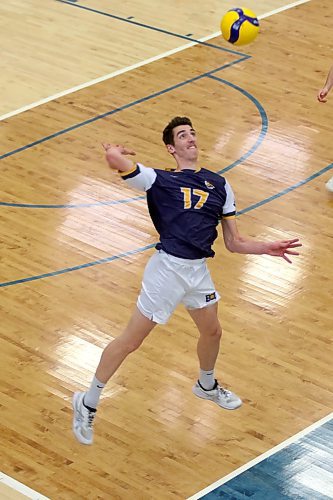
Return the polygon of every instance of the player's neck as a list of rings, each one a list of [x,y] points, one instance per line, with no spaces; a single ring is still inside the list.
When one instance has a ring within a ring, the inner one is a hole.
[[[197,160],[178,160],[177,163],[177,170],[181,171],[184,170],[188,169],[193,170],[197,170]]]

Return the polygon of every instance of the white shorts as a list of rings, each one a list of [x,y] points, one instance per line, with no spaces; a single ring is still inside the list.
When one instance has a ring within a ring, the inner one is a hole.
[[[187,309],[193,309],[202,308],[213,304],[219,300],[220,296],[216,291],[208,269],[206,263],[206,259],[198,259],[192,260],[175,257],[160,250],[153,255],[148,262],[145,269],[143,278],[141,291],[137,301],[137,307],[143,315],[154,322],[163,324],[167,322],[169,318],[178,304],[183,303]]]

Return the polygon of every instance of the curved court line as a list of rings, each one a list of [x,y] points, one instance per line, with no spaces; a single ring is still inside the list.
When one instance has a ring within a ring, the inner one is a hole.
[[[218,72],[225,68],[225,65],[209,73],[206,73],[187,81],[159,92],[158,95],[169,91],[182,85],[193,81],[196,79],[207,77],[224,84],[240,92],[254,104],[258,110],[261,118],[261,130],[258,138],[254,145],[240,158],[231,164],[216,173],[220,174],[230,170],[240,164],[252,154],[253,154],[262,142],[267,132],[268,126],[268,118],[264,109],[258,100],[248,92],[240,87],[232,83],[215,76],[212,73]],[[114,205],[122,203],[127,203],[145,198],[145,196],[141,196],[132,198],[115,201],[90,203],[72,204],[32,204],[22,203],[0,202],[0,206],[23,208],[41,208],[45,209],[52,208],[84,208],[96,206],[101,206]],[[13,152],[7,153],[0,158],[11,155],[40,143],[67,132],[75,127],[79,127],[105,116],[104,114],[59,132],[23,147]],[[122,110],[126,107],[133,106],[139,102],[139,100],[107,113],[113,114]],[[155,97],[156,93],[141,99],[146,100]],[[228,66],[240,61],[240,60],[228,64]]]
[[[0,282],[0,287],[6,287],[32,281],[55,276],[82,269],[106,263],[132,255],[136,254],[155,247],[156,243],[155,243],[130,251],[84,264],[71,267],[52,272],[34,276],[1,283]],[[287,188],[276,194],[248,207],[237,212],[237,216],[255,209],[277,199],[278,198],[285,195],[303,185],[311,181],[325,172],[333,168],[333,163],[329,165],[305,179]]]
[[[112,115],[129,108],[165,94],[171,91],[204,78],[211,74],[222,70],[250,58],[250,56],[245,55],[239,59],[223,65],[209,72],[204,73],[174,85],[162,90],[136,100],[119,107],[111,111],[106,112],[66,128],[14,150],[0,155],[0,160],[1,160],[38,145],[67,133],[94,122]]]
[[[232,169],[241,163],[256,151],[257,148],[259,147],[267,133],[268,125],[268,118],[266,113],[263,107],[257,99],[244,89],[228,81],[218,77],[211,73],[207,77],[222,83],[235,89],[241,93],[251,101],[257,108],[260,114],[261,120],[261,130],[258,138],[254,145],[250,149],[250,150],[243,155],[237,160],[228,166],[221,170],[217,172],[219,174],[224,173]]]
[[[67,0],[57,0],[58,2],[90,12],[112,18],[113,19],[130,24],[147,29],[170,36],[171,36],[199,44],[205,46],[233,54],[242,56],[243,53],[216,45],[208,43],[207,42],[195,39],[192,37],[187,35],[183,35],[150,25],[119,16],[102,11],[75,3],[73,3]]]

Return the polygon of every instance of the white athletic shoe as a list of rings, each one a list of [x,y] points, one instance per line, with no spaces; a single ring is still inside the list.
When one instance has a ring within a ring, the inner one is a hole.
[[[242,405],[242,400],[234,393],[223,388],[218,384],[217,380],[215,380],[215,384],[212,390],[204,390],[201,385],[199,381],[193,386],[192,391],[196,396],[208,400],[213,401],[221,407],[225,409],[234,410]]]
[[[331,177],[327,182],[325,186],[326,186],[326,188],[329,192],[333,193],[333,177]]]
[[[80,443],[88,445],[92,444],[93,440],[93,422],[96,412],[91,411],[83,405],[84,392],[75,392],[72,399],[72,404],[74,412],[73,417],[73,432],[75,436]]]

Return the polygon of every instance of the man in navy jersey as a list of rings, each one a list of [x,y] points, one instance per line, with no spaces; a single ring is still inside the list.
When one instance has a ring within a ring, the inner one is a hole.
[[[239,235],[235,219],[235,202],[232,190],[225,178],[204,168],[198,168],[198,151],[196,134],[189,119],[185,117],[176,117],[164,128],[163,139],[168,151],[175,159],[177,166],[175,170],[167,171],[148,168],[139,163],[135,164],[127,157],[136,153],[120,145],[104,144],[107,162],[111,169],[117,170],[129,186],[146,192],[149,213],[160,238],[153,256],[149,259],[144,272],[141,290],[136,307],[128,324],[122,334],[111,342],[104,350],[88,392],[76,392],[73,397],[73,430],[76,437],[82,444],[91,444],[93,440],[93,422],[102,389],[127,356],[138,348],[156,324],[165,324],[178,304],[183,302],[199,331],[197,350],[200,365],[199,378],[192,390],[196,396],[214,402],[222,408],[233,410],[241,406],[242,401],[236,394],[220,386],[214,376],[214,369],[219,350],[222,331],[217,315],[219,295],[215,288],[206,264],[206,258],[214,256],[212,245],[217,236],[216,226],[221,220],[225,247],[232,252],[247,254],[265,254],[281,257],[289,262],[288,254],[299,255],[293,248],[301,246],[297,239],[271,242],[248,240]]]

